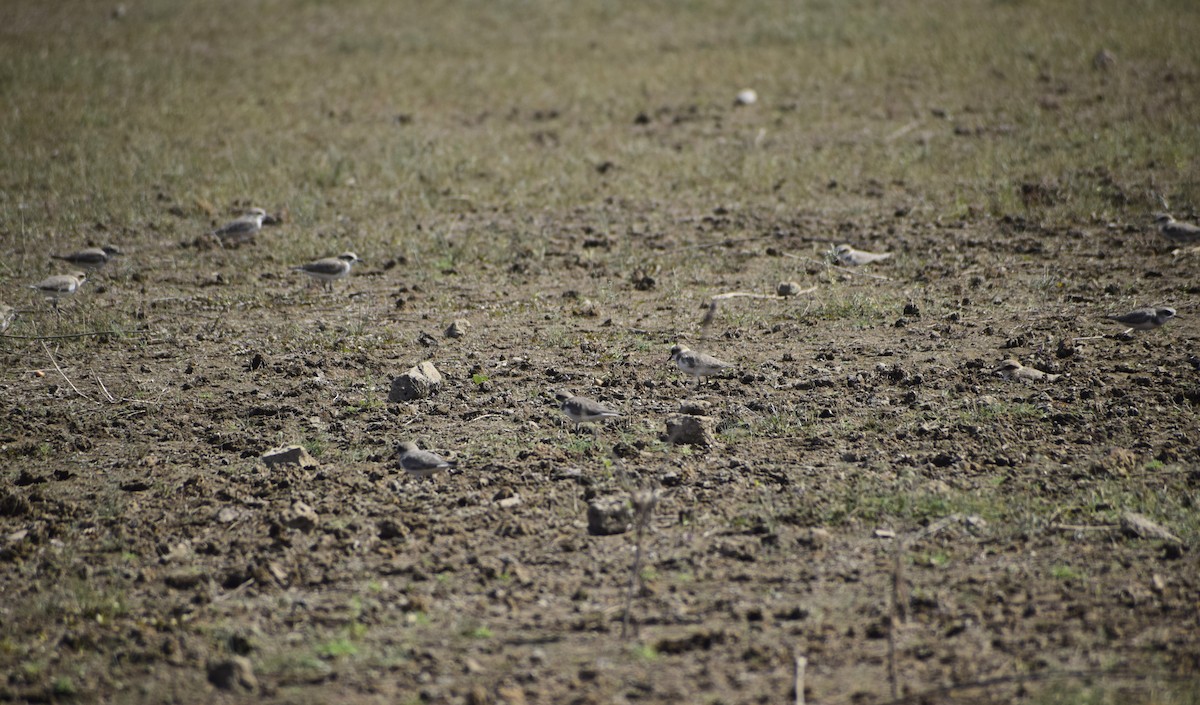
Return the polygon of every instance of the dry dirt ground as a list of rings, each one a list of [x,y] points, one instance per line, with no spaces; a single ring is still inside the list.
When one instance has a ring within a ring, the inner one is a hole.
[[[1060,4],[1043,0],[626,3],[484,2],[314,1],[9,3],[0,20],[0,302],[17,310],[0,348],[0,701],[82,703],[795,703],[1157,703],[1200,703],[1200,325],[1198,253],[1175,250],[1149,227],[1161,195],[1182,221],[1197,222],[1196,108],[1200,82],[1194,2]],[[47,252],[112,242],[126,251],[55,312],[25,287],[60,268]],[[246,205],[281,216],[250,245],[220,249],[202,236]],[[590,504],[655,497],[641,532],[591,534]],[[615,407],[623,418],[577,433],[555,407],[553,392],[565,388]],[[288,267],[351,248],[365,261],[327,293]],[[725,358],[734,368],[698,388],[666,359],[676,342]],[[441,370],[444,386],[431,398],[389,403],[392,380],[424,360]],[[455,461],[454,469],[427,480],[398,469],[395,447],[408,439]],[[1148,305],[1174,306],[1181,315],[1160,329],[1126,335],[1104,316]],[[665,430],[682,405],[711,419],[707,446],[672,444]],[[828,251],[843,241],[893,258],[850,271],[830,264]],[[1059,377],[1024,383],[994,374],[1006,357]],[[315,462],[267,467],[263,453],[294,443]],[[747,85],[761,92],[755,106],[732,104]],[[459,318],[470,323],[460,338],[444,333]],[[784,281],[806,293],[773,297]]]
[[[23,312],[47,333],[101,308],[125,310],[144,323],[144,334],[4,343],[3,495],[0,499],[5,681],[0,696],[11,701],[208,702],[240,693],[271,702],[784,702],[792,697],[795,655],[808,659],[803,688],[811,702],[887,702],[892,663],[899,692],[927,702],[1078,698],[1096,688],[1110,698],[1159,702],[1177,687],[1193,688],[1200,656],[1194,505],[1199,481],[1197,323],[1185,313],[1162,329],[1125,336],[1101,316],[1139,302],[1191,302],[1195,258],[1171,252],[1142,227],[1100,223],[1051,232],[1012,222],[928,222],[906,215],[904,188],[892,184],[853,220],[725,207],[681,214],[660,203],[621,203],[563,213],[482,212],[447,216],[459,234],[537,242],[494,264],[424,268],[386,251],[360,253],[368,262],[330,295],[306,286],[269,252],[289,227],[265,228],[257,244],[227,251],[178,243],[131,249],[56,319],[47,306]],[[636,533],[595,537],[586,530],[588,501],[642,487],[660,491],[642,541],[641,584],[627,604]],[[620,408],[623,420],[576,435],[556,410],[550,392],[564,386]],[[710,448],[669,445],[663,423],[686,400],[708,403],[718,431]],[[665,360],[677,340],[730,360],[737,369],[697,390]],[[457,469],[428,481],[406,477],[392,461],[395,444],[411,437],[457,461]],[[447,378],[436,397],[407,403],[386,403],[392,377],[429,358]],[[893,260],[847,272],[822,261],[830,239],[892,250]],[[704,292],[772,292],[781,280],[817,288],[794,299],[730,299],[703,328]],[[262,452],[287,441],[301,441],[318,459],[313,467],[263,466]],[[1057,382],[1021,383],[991,373],[1006,356],[1063,375]],[[1119,517],[1134,508],[1183,538],[1139,537]],[[254,677],[224,678],[218,666],[244,655]],[[471,323],[464,338],[442,333],[458,317]],[[699,261],[710,280],[690,278]]]

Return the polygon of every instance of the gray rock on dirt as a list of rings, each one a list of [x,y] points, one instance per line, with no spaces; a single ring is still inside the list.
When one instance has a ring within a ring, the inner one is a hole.
[[[262,459],[268,468],[283,465],[303,467],[312,467],[318,465],[317,461],[302,446],[296,445],[291,445],[270,450],[263,454]]]
[[[315,510],[307,504],[301,501],[296,501],[289,510],[285,512],[282,518],[282,523],[289,528],[297,529],[306,533],[311,532],[319,524],[319,516]]]
[[[444,332],[445,337],[450,338],[460,338],[464,336],[471,325],[469,321],[465,319],[456,319],[451,324]]]
[[[624,496],[596,498],[589,503],[587,512],[589,533],[593,535],[613,535],[628,532],[632,526],[633,520],[632,508]]]
[[[392,380],[391,388],[388,398],[388,402],[395,403],[425,398],[437,393],[441,388],[443,381],[442,376],[431,361],[425,361]]]
[[[212,662],[207,666],[207,677],[209,682],[220,690],[252,693],[258,690],[258,685],[251,662],[243,656],[234,656],[228,659]]]
[[[706,448],[716,446],[715,430],[716,422],[713,417],[687,414],[677,414],[667,419],[666,424],[668,443],[679,445],[688,445]]]

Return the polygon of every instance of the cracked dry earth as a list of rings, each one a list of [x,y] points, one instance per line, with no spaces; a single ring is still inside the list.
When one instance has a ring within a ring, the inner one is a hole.
[[[330,295],[306,287],[262,244],[222,252],[134,239],[124,262],[65,308],[65,325],[102,307],[139,320],[141,334],[46,342],[4,341],[0,587],[3,593],[0,701],[432,703],[792,702],[796,654],[807,658],[803,689],[810,703],[889,702],[891,662],[898,694],[922,702],[1030,702],[1064,688],[1102,687],[1126,702],[1191,682],[1200,668],[1200,576],[1191,543],[1200,470],[1195,258],[1160,245],[1140,223],[1092,223],[1049,231],[1015,218],[939,223],[903,207],[904,191],[894,189],[852,213],[835,215],[733,207],[679,214],[652,203],[613,203],[559,213],[478,212],[444,216],[458,260],[419,267],[389,242],[360,245],[366,264]],[[661,493],[642,538],[641,570],[626,637],[621,636],[637,533],[590,535],[589,502],[651,486]],[[575,434],[552,402],[561,387],[620,408],[623,420]],[[736,370],[697,390],[665,358],[679,340],[735,363]],[[685,400],[706,405],[715,435],[709,448],[668,444],[663,425]],[[401,404],[386,401],[392,378],[428,358],[446,378],[438,395]],[[405,477],[394,462],[394,446],[410,438],[458,463],[432,481]],[[1159,330],[1125,336],[1102,316],[1149,304],[1175,305],[1181,317]],[[886,262],[847,272],[821,261],[833,242],[896,253]],[[735,291],[770,295],[784,280],[818,288],[794,299],[727,299],[706,328],[699,326],[710,296]],[[1054,383],[1019,383],[991,373],[1006,357],[1063,376]],[[261,454],[288,442],[306,446],[315,464],[265,466]],[[1174,536],[1131,530],[1120,518],[1134,509]],[[56,324],[45,307],[23,313],[47,332]],[[455,318],[471,322],[463,338],[442,335]],[[491,240],[515,243],[501,255],[482,255]],[[287,238],[287,224],[261,237]]]

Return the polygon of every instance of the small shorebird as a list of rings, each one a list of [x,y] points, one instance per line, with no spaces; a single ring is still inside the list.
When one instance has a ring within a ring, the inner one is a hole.
[[[1154,221],[1162,235],[1171,242],[1178,245],[1195,245],[1200,244],[1200,227],[1187,223],[1178,222],[1169,213],[1157,213]]]
[[[1023,366],[1020,362],[1015,359],[1007,359],[992,373],[999,374],[1008,379],[1014,379],[1020,381],[1043,381],[1054,382],[1062,375],[1047,373],[1032,367]]]
[[[251,208],[242,216],[214,230],[210,231],[209,235],[216,237],[218,242],[222,247],[229,246],[237,246],[253,242],[256,235],[261,229],[264,220],[267,216],[266,211],[260,208]]]
[[[418,477],[429,477],[451,467],[451,463],[434,453],[420,449],[415,442],[410,441],[399,444],[399,462],[402,469],[411,476]]]
[[[362,261],[354,252],[346,252],[336,257],[325,258],[314,261],[304,265],[293,267],[293,271],[299,271],[322,282],[326,289],[332,291],[334,281],[344,278],[350,274],[352,264]]]
[[[1128,327],[1123,334],[1127,334],[1134,330],[1144,331],[1160,327],[1177,315],[1175,309],[1167,307],[1159,308],[1150,307],[1138,309],[1126,314],[1105,316],[1110,320],[1120,323]]]
[[[119,256],[123,253],[113,245],[105,245],[101,247],[91,247],[79,250],[65,255],[51,254],[51,258],[65,261],[89,271],[95,271],[105,266],[114,257]]]
[[[16,312],[11,306],[0,304],[0,333],[8,329],[13,321],[15,320]]]
[[[59,314],[59,298],[72,295],[86,282],[87,274],[82,271],[76,271],[68,274],[51,276],[29,287],[41,293],[48,300],[52,301],[56,314]]]
[[[683,345],[677,344],[671,348],[669,359],[674,360],[680,370],[696,379],[697,388],[704,378],[712,376],[733,367],[733,365],[707,354],[694,351]]]
[[[597,422],[609,418],[619,418],[620,413],[600,403],[585,397],[572,395],[564,391],[560,391],[555,394],[556,399],[561,403],[559,408],[575,425],[576,431],[581,424]]]
[[[834,257],[837,263],[848,267],[859,266],[883,260],[891,257],[892,253],[874,253],[865,251],[857,250],[847,244],[840,244],[834,250]]]

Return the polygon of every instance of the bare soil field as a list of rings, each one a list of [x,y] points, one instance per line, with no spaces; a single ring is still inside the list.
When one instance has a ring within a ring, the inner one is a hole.
[[[884,703],[888,702],[1195,703],[1200,699],[1200,334],[1196,252],[1164,240],[1150,225],[1158,209],[1196,223],[1200,52],[1184,40],[1198,10],[1186,3],[1100,4],[1085,17],[1038,2],[638,6],[456,3],[437,10],[371,3],[272,2],[182,9],[168,3],[14,5],[4,35],[0,291],[16,315],[0,342],[0,701],[152,703]],[[124,251],[55,310],[26,286],[70,268],[48,255],[111,242]],[[553,396],[564,388],[618,409],[621,418],[575,430]],[[365,260],[327,292],[290,267],[347,250]],[[731,369],[698,385],[667,359],[677,342],[726,360]],[[396,462],[396,446],[412,439],[455,465],[431,478],[409,477]],[[429,397],[390,402],[393,379],[429,360],[445,379]],[[251,242],[221,246],[208,232],[254,205],[272,216]],[[1105,317],[1143,306],[1174,307],[1179,317],[1156,329],[1130,332]],[[611,499],[628,512],[627,532],[590,532],[589,506]],[[892,256],[861,268],[837,265],[830,255],[840,242]],[[692,444],[667,432],[682,411],[706,431]],[[263,454],[289,444],[304,448],[304,462],[267,464]],[[1009,379],[996,372],[1007,358],[1051,376]]]

